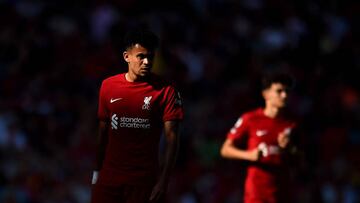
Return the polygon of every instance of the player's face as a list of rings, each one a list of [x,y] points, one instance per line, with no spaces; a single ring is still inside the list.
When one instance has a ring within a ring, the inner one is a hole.
[[[139,77],[143,77],[149,74],[151,70],[153,63],[154,56],[154,52],[153,50],[149,50],[139,44],[135,44],[134,46],[126,50],[123,54],[123,56],[125,60],[128,64],[129,72]]]
[[[273,83],[269,88],[264,90],[263,92],[263,96],[267,105],[271,105],[273,107],[280,108],[285,107],[287,103],[289,90],[287,86],[280,83]]]

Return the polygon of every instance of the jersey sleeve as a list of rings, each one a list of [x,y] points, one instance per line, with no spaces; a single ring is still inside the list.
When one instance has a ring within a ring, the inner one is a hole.
[[[105,87],[104,82],[102,82],[99,93],[98,110],[98,116],[99,120],[107,120],[108,117],[109,119],[109,112],[106,104],[105,91]]]
[[[173,87],[169,86],[166,91],[163,105],[164,105],[163,117],[163,121],[178,120],[182,120],[184,115],[183,110],[183,102],[179,92],[174,89]]]
[[[246,135],[247,137],[248,131],[248,119],[246,115],[242,115],[244,116],[239,117],[235,124],[230,130],[227,135],[227,139],[236,140],[242,140]]]

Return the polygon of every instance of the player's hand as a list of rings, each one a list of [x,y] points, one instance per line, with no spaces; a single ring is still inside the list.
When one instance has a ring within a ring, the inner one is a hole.
[[[254,148],[256,149],[250,150],[248,151],[249,155],[248,158],[249,156],[249,161],[254,161],[254,162],[259,160],[261,156],[260,150],[258,148]]]
[[[279,133],[277,140],[278,140],[278,144],[280,147],[281,148],[285,149],[283,148],[285,148],[289,145],[290,139],[290,132],[287,130],[282,131],[284,132]]]
[[[160,199],[164,197],[166,191],[167,185],[164,181],[158,181],[154,187],[151,194],[150,199],[149,199],[151,203],[154,202],[154,203],[159,201]]]

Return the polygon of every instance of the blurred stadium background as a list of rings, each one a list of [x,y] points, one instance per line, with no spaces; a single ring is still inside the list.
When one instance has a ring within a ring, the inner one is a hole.
[[[93,164],[97,124],[96,115],[98,90],[101,80],[106,77],[126,70],[121,58],[120,40],[126,29],[140,21],[150,26],[161,38],[162,42],[154,70],[177,84],[185,100],[186,118],[182,128],[181,147],[168,196],[170,203],[234,203],[242,199],[243,164],[221,159],[218,150],[227,132],[241,113],[260,104],[256,86],[260,74],[264,71],[280,68],[291,71],[297,79],[297,85],[290,103],[291,110],[301,121],[301,134],[304,139],[305,165],[295,177],[296,195],[298,202],[351,203],[360,202],[360,124],[359,77],[360,73],[359,26],[360,1],[340,0],[183,0],[168,1],[124,0],[56,0],[0,0],[0,203],[87,203],[90,196],[90,180]]]

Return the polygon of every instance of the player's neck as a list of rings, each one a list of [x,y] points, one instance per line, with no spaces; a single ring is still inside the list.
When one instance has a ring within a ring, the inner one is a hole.
[[[281,109],[277,108],[278,107],[266,106],[264,110],[264,115],[271,118],[276,118],[280,113]]]
[[[127,72],[125,75],[125,79],[129,82],[135,82],[139,81],[139,77],[137,75],[133,74],[130,73],[132,72]]]
[[[143,76],[139,76],[131,72],[127,72],[125,75],[125,77],[126,81],[131,82],[143,82],[148,80],[150,76],[150,75]]]

